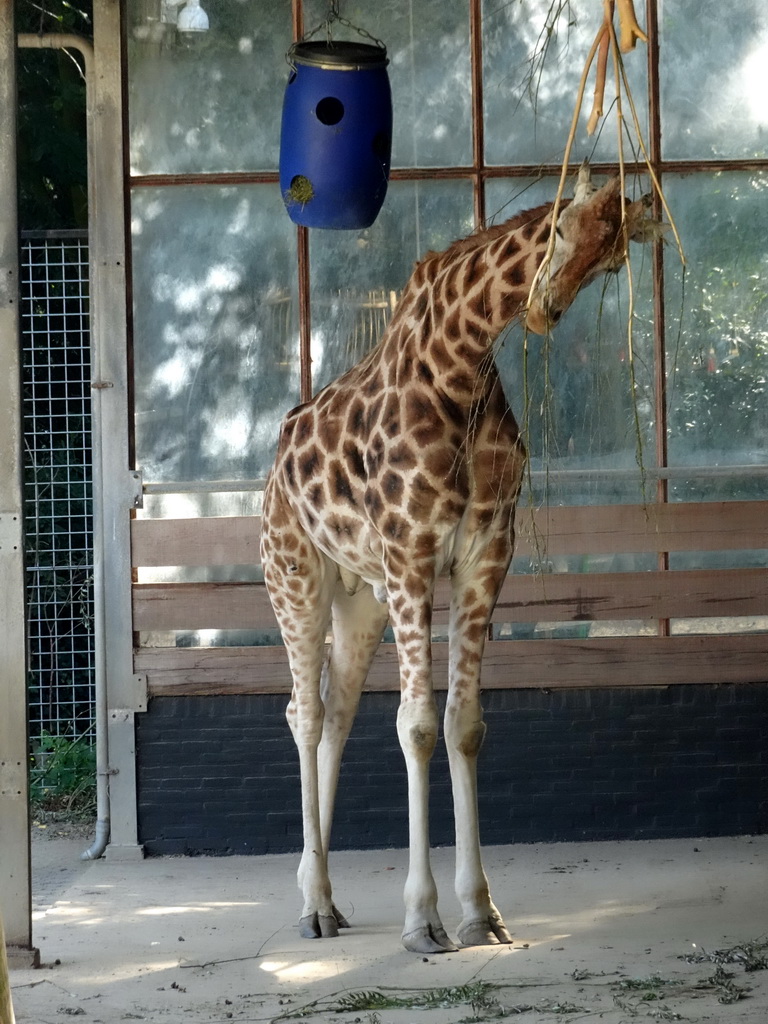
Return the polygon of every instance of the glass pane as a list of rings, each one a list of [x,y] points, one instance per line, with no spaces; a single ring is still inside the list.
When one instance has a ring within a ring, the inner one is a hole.
[[[604,637],[654,636],[659,632],[655,621],[637,620],[619,620],[567,622],[560,622],[556,620],[531,623],[503,623],[493,627],[493,638],[502,640],[509,639],[517,640],[540,639],[577,639]]]
[[[688,265],[684,278],[678,260],[669,258],[666,281],[669,465],[715,468],[732,471],[733,475],[675,481],[673,495],[680,500],[768,497],[768,474],[758,468],[768,466],[768,293],[766,289],[766,200],[768,196],[768,174],[756,172],[735,173],[665,178],[665,190],[683,240]]]
[[[136,513],[136,518],[157,519],[173,518],[178,519],[209,517],[245,516],[261,515],[263,490],[243,482],[242,489],[221,491],[207,488],[214,488],[216,484],[209,484],[204,489],[189,491],[173,488],[173,485],[163,485],[161,493],[145,490],[142,506]]]
[[[670,619],[670,631],[672,635],[696,635],[762,633],[768,631],[768,616],[737,617],[731,616],[723,616],[708,618]]]
[[[715,0],[673,0],[660,5],[660,28],[661,44],[660,75],[663,155],[666,159],[763,158],[768,155],[766,142],[768,74],[768,9],[763,0],[742,0],[732,11]]]
[[[528,555],[520,554],[513,559],[510,573],[516,576],[531,574],[542,577],[543,593],[547,594],[547,580],[556,574],[569,574],[573,579],[574,591],[579,589],[578,575],[590,573],[617,573],[655,571],[658,567],[658,560],[655,554],[609,553],[590,555],[550,555],[547,549],[546,537],[542,536],[537,539],[537,550]],[[638,619],[624,620],[585,619],[558,621],[558,612],[562,610],[554,600],[551,615],[538,621],[512,621],[493,625],[494,638],[513,639],[655,635],[659,629],[655,620]],[[525,544],[520,535],[521,515],[519,517],[517,550],[521,550]],[[524,513],[527,499],[523,493],[518,507]]]
[[[486,161],[495,165],[560,163],[571,125],[578,89],[586,58],[602,20],[602,5],[529,0],[512,3],[483,0],[484,94]],[[575,139],[572,159],[617,160],[618,148],[613,66],[610,60],[603,108],[606,114],[594,136],[588,136],[586,129],[592,103],[593,66]],[[647,56],[643,43],[623,58],[643,135],[647,144]],[[623,113],[631,140],[636,139],[631,112],[622,88]],[[626,159],[633,158],[628,138],[624,140]]]
[[[699,552],[691,551],[671,552],[669,556],[669,564],[671,569],[719,569],[764,567],[768,565],[768,549],[742,550],[708,551]],[[768,535],[765,542],[768,543]]]
[[[651,494],[649,479],[656,464],[654,439],[653,320],[650,251],[633,243],[630,254],[633,278],[632,359],[628,348],[629,301],[626,270],[597,281],[581,292],[549,338],[524,333],[520,325],[513,325],[502,338],[497,359],[509,400],[525,435],[532,473],[524,484],[522,499],[536,504],[594,504],[642,501]],[[487,184],[487,209],[500,211],[501,218],[554,197],[557,183],[554,179],[538,181],[500,179]]]
[[[759,550],[691,551],[672,552],[669,556],[670,570],[682,570],[764,569],[768,564],[768,548]],[[738,616],[717,614],[717,603],[712,603],[712,616],[670,620],[670,629],[673,634],[751,633],[768,631],[768,615],[756,614]],[[762,578],[751,582],[752,594],[756,596],[764,594],[765,586]],[[737,595],[742,600],[750,588],[750,584],[743,575]],[[727,587],[722,583],[721,589],[724,599],[728,600]],[[703,500],[713,500],[708,496]],[[744,604],[740,602],[740,607],[745,608]],[[717,590],[717,579],[714,584]]]
[[[281,416],[298,401],[298,345],[295,232],[284,211],[278,189],[270,186],[188,187],[134,189],[132,210],[136,437],[137,464],[143,469],[145,481],[242,480],[263,477],[271,463]]]
[[[388,322],[394,306],[415,264],[429,249],[440,250],[473,230],[473,200],[471,183],[463,181],[431,181],[427,182],[393,182],[381,213],[373,227],[359,232],[310,232],[313,387],[318,390],[353,365],[377,342]]]
[[[472,163],[470,47],[468,5],[465,0],[379,0],[379,2],[341,8],[344,16],[386,44],[390,61],[389,70],[394,116],[392,158],[392,167],[426,167],[464,165]],[[327,17],[328,0],[309,0],[305,5],[305,25],[310,31]],[[333,38],[362,40],[354,28],[333,25]]]
[[[149,634],[145,633],[140,634],[140,642],[142,646],[163,647],[207,648],[281,646],[283,642],[279,629],[276,627],[271,629],[255,630],[239,630],[209,629],[190,631],[178,631]]]
[[[210,20],[207,32],[183,33],[175,28],[179,7],[170,0],[128,0],[128,55],[131,170],[133,174],[177,173],[277,169],[282,97],[288,70],[284,57],[292,38],[290,0],[274,3],[234,3],[230,0],[204,0],[203,6]]]
[[[548,574],[567,573],[572,574],[593,573],[654,571],[658,569],[658,555],[651,553],[631,553],[623,552],[579,555],[565,554],[552,555],[547,551],[546,536],[536,537],[536,550],[515,555],[510,570],[515,574]],[[524,493],[518,503],[518,509],[521,516],[527,507],[527,499]],[[517,519],[518,540],[518,552],[525,545],[525,539],[521,541],[520,528],[521,517]]]

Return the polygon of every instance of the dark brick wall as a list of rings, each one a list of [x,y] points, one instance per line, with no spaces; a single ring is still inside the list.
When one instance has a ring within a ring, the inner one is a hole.
[[[768,684],[589,690],[495,690],[484,695],[488,732],[480,760],[479,795],[483,843],[652,838],[760,833],[768,831]],[[294,851],[302,845],[298,759],[284,716],[286,696],[235,696],[154,698],[145,714],[137,715],[140,838],[148,853],[258,853]],[[406,778],[395,729],[397,694],[366,693],[344,756],[333,839],[335,848],[376,848],[407,845]],[[432,844],[453,844],[453,823],[446,755],[440,742],[432,764]]]

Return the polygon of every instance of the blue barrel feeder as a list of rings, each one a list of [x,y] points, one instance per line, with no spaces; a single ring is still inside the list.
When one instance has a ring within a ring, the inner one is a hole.
[[[333,42],[303,42],[295,44],[289,53],[291,71],[286,89],[282,115],[280,162],[280,187],[290,220],[302,226],[331,229],[359,229],[372,225],[386,196],[391,154],[392,110],[386,51],[382,46],[345,41]]]

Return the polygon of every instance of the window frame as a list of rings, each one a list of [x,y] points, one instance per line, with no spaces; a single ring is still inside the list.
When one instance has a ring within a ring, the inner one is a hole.
[[[394,182],[449,180],[462,180],[471,182],[476,226],[482,226],[486,219],[485,185],[493,179],[531,178],[532,173],[559,176],[561,164],[486,164],[485,159],[485,137],[483,87],[483,19],[482,0],[467,0],[470,50],[472,131],[472,161],[469,165],[434,167],[393,167],[389,179]],[[705,467],[673,467],[668,466],[667,375],[665,308],[665,254],[661,243],[655,243],[652,256],[654,324],[655,450],[653,464],[644,468],[648,479],[654,483],[647,496],[658,506],[669,504],[669,482],[680,476],[703,478],[722,472]],[[659,0],[646,0],[645,15],[649,39],[647,50],[648,74],[649,164],[663,186],[665,176],[676,174],[711,174],[722,171],[768,172],[768,159],[665,160],[663,156],[661,132],[661,97],[659,67]],[[300,392],[302,402],[312,397],[310,262],[309,230],[300,226],[296,228],[299,332]],[[278,170],[250,172],[128,175],[128,189],[205,185],[276,185],[279,181]],[[291,0],[294,37],[299,40],[304,32],[302,0]],[[762,653],[754,653],[754,640],[744,650],[755,666],[753,682],[766,677],[766,670],[758,667],[765,660]],[[184,493],[184,483],[155,484],[148,480],[145,490],[159,494]],[[639,637],[618,637],[617,641],[633,658],[643,648]],[[671,572],[669,550],[656,552],[656,572]],[[656,618],[657,637],[671,639],[670,618]],[[598,176],[617,172],[616,163],[595,163],[592,168]],[[262,481],[241,481],[234,489],[256,488]],[[210,484],[209,491],[228,489],[220,482]],[[624,678],[624,685],[637,685],[636,675]],[[755,472],[768,477],[768,467],[755,467]],[[659,198],[655,198],[655,215],[662,216]],[[605,664],[606,680],[612,678],[610,665]],[[617,520],[628,506],[617,506]],[[599,471],[608,474],[627,472],[620,469]],[[765,504],[756,502],[755,513]],[[704,636],[717,639],[716,632]],[[563,470],[567,473],[592,472]],[[699,675],[689,681],[701,681]]]

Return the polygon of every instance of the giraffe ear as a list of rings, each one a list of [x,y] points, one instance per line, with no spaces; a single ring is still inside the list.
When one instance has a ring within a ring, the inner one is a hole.
[[[638,200],[628,204],[626,208],[627,235],[632,241],[641,242],[651,242],[664,237],[665,233],[670,229],[670,224],[655,220],[646,215],[652,203],[652,195],[644,195]]]

